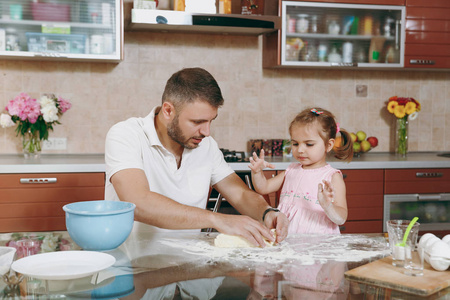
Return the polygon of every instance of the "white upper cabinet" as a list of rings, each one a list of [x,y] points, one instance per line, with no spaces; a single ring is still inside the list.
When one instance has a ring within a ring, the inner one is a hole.
[[[281,52],[280,65],[295,67],[343,67],[366,68],[400,68],[404,67],[405,13],[405,6],[365,5],[308,2],[288,1],[282,1],[281,12],[282,23],[281,34]]]
[[[5,0],[1,0],[0,5],[0,58],[52,60],[73,60],[119,62],[123,57],[123,37],[122,0]]]

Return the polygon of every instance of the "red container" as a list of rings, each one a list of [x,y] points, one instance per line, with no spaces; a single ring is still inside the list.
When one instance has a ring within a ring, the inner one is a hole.
[[[33,20],[51,21],[62,22],[70,22],[70,5],[59,4],[47,3],[31,3],[31,5]]]

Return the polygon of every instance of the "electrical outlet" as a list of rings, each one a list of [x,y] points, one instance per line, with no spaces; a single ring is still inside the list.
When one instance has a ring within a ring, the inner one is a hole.
[[[48,140],[44,141],[43,146],[43,150],[66,150],[67,148],[67,138],[49,138]]]

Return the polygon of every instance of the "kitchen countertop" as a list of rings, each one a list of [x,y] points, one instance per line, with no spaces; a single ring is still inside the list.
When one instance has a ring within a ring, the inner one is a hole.
[[[36,160],[30,159],[25,160],[22,154],[5,154],[0,156],[0,174],[15,173],[55,173],[78,172],[105,172],[104,154],[41,154],[40,158]],[[406,158],[399,157],[391,153],[381,152],[373,152],[363,154],[359,157],[354,157],[351,163],[340,161],[331,156],[328,161],[330,165],[338,169],[385,169],[408,168],[450,168],[450,157],[444,157],[438,156],[439,152],[410,152]],[[291,157],[269,157],[265,159],[274,164],[277,170],[285,170],[289,164],[296,161]],[[234,171],[249,171],[248,162],[234,162],[230,164]]]

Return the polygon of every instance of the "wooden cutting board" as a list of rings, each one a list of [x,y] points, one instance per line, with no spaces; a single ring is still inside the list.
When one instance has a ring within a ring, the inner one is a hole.
[[[403,274],[403,268],[396,267],[392,265],[392,257],[390,256],[381,259],[345,272],[345,277],[349,280],[381,287],[421,296],[428,296],[448,287],[450,284],[450,271],[435,271],[429,264],[425,262],[424,271],[424,276],[411,276]]]

